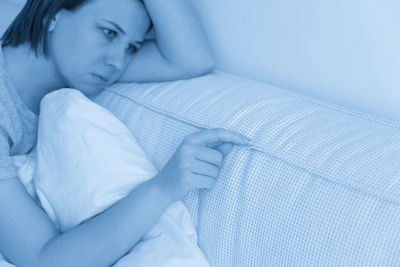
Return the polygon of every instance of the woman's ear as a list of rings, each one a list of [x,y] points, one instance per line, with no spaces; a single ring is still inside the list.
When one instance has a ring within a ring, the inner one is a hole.
[[[55,28],[57,23],[60,16],[60,12],[58,12],[53,18],[50,22],[48,29],[48,32],[52,32]]]

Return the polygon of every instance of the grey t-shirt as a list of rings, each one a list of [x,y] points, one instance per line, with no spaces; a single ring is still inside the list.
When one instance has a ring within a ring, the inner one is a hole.
[[[38,116],[29,109],[22,100],[15,88],[15,86],[9,73],[8,73],[4,58],[2,46],[0,41],[0,181],[7,179],[17,178],[18,174],[13,161],[12,156],[20,154],[26,154],[36,145],[37,136]]]

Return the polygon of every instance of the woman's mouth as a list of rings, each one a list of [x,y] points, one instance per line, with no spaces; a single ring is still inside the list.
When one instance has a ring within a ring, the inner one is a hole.
[[[91,73],[93,77],[95,77],[96,80],[102,83],[107,83],[108,81],[109,80],[105,77],[101,75],[93,73]]]

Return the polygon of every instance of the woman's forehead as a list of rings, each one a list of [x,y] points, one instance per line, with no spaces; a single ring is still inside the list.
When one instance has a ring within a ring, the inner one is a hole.
[[[138,0],[89,0],[80,10],[84,15],[94,17],[98,17],[105,16],[109,18],[109,19],[113,18],[120,19],[127,19],[135,17],[145,18],[147,17],[147,13],[145,9],[143,4]]]
[[[78,12],[81,12],[80,16],[81,15],[89,18],[93,20],[105,20],[110,21],[116,24],[126,31],[129,32],[135,24],[136,28],[141,26],[147,28],[150,22],[147,13],[143,4],[138,0],[91,0],[81,8]]]

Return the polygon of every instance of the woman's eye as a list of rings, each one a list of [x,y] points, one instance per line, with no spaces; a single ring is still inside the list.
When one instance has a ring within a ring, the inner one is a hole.
[[[133,45],[129,45],[128,48],[128,52],[129,54],[133,54],[137,52],[138,49]]]
[[[117,36],[117,32],[113,30],[105,28],[103,29],[104,35],[105,35],[107,39],[111,40],[113,39]]]

